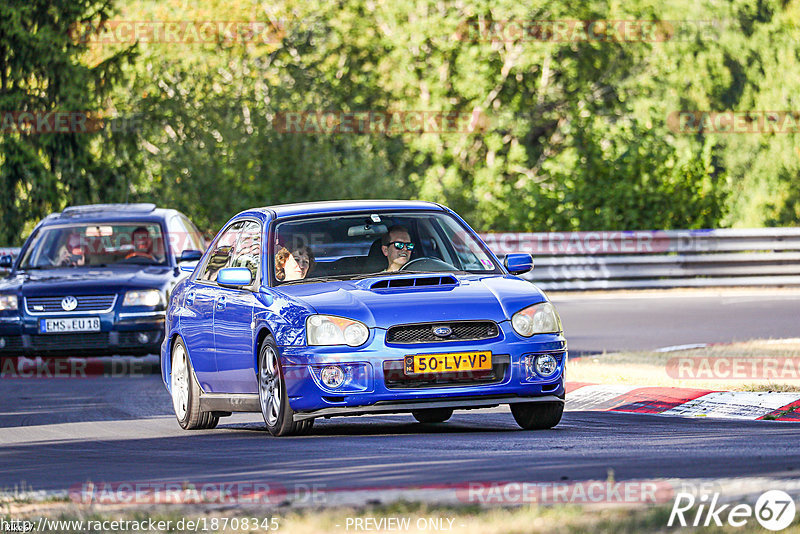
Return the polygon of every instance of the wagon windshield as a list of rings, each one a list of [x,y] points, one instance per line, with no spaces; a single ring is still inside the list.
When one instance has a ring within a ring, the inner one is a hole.
[[[319,216],[290,220],[277,225],[272,246],[274,283],[319,282],[334,279],[349,279],[381,274],[419,272],[500,273],[500,269],[492,255],[474,233],[449,214],[420,212],[404,213],[385,213],[378,212],[341,216]]]
[[[20,269],[46,269],[64,267],[86,267],[116,264],[129,264],[162,265],[167,264],[163,238],[160,225],[150,222],[125,222],[123,223],[77,224],[43,228],[34,238],[24,255],[20,264]]]

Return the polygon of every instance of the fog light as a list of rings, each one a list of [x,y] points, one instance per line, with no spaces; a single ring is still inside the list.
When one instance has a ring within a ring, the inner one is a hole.
[[[335,366],[327,366],[321,370],[321,381],[327,388],[334,389],[341,387],[345,380],[345,373],[342,368]]]
[[[546,378],[555,374],[558,368],[558,361],[551,355],[549,354],[537,355],[534,361],[534,368],[539,375]]]
[[[137,335],[137,339],[140,344],[145,344],[149,343],[150,339],[149,333],[145,332],[139,332]]]
[[[5,338],[0,338],[0,349],[1,349],[5,348],[6,344],[6,342]]]

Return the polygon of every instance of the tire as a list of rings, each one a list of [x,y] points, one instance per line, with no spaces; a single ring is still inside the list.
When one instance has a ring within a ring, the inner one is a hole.
[[[514,418],[518,425],[526,430],[536,430],[549,429],[557,425],[560,421],[562,417],[564,407],[564,403],[554,402],[541,403],[520,403],[511,405],[511,411]]]
[[[173,405],[177,420],[182,428],[186,430],[205,429],[211,429],[217,426],[220,417],[211,412],[201,412],[200,407],[200,389],[195,378],[190,359],[182,341],[179,337],[174,344],[172,352],[172,364],[170,376]]]
[[[281,369],[277,346],[272,337],[268,336],[263,342],[259,351],[258,366],[258,392],[261,409],[268,431],[274,436],[278,437],[307,434],[313,426],[313,418],[297,422],[293,421],[294,413],[289,404],[283,375]]]
[[[413,411],[412,414],[417,421],[421,423],[439,423],[447,421],[453,415],[453,409],[447,408],[439,408],[437,409],[429,409]]]

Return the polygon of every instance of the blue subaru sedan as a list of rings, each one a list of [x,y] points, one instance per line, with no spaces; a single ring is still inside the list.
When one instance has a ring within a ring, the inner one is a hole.
[[[564,407],[567,349],[559,315],[542,291],[517,276],[533,268],[529,254],[510,254],[501,263],[459,215],[438,204],[414,201],[338,201],[275,206],[249,210],[236,215],[223,227],[190,276],[175,287],[166,315],[166,336],[161,349],[162,376],[183,429],[211,428],[233,412],[261,412],[271,435],[279,436],[308,433],[315,418],[369,414],[409,413],[421,423],[445,422],[455,410],[509,405],[515,421],[524,429],[547,429],[559,423]]]
[[[188,218],[175,210],[159,209],[154,204],[113,204],[71,207],[47,217],[36,226],[15,261],[9,256],[0,257],[0,266],[12,269],[6,279],[0,279],[0,356],[48,355],[126,354],[137,355],[158,353],[163,340],[165,311],[170,293],[179,280],[188,276],[178,268],[180,261],[196,265],[205,247],[201,234]]]

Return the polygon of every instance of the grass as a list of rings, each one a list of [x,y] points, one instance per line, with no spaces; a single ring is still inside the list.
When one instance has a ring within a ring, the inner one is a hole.
[[[619,352],[571,359],[567,373],[568,381],[627,385],[673,387],[720,390],[800,392],[800,339],[784,340],[759,340],[669,352]],[[764,362],[777,361],[775,372],[767,374],[762,371]],[[755,377],[752,371],[754,365],[756,370]],[[716,371],[714,365],[721,362]]]
[[[290,511],[232,509],[213,511],[174,506],[168,508],[104,511],[76,507],[62,509],[58,512],[30,509],[24,514],[6,515],[6,520],[27,518],[36,521],[43,515],[62,520],[76,520],[171,521],[174,526],[180,521],[204,519],[207,526],[215,518],[221,523],[225,517],[232,523],[231,518],[276,518],[277,531],[292,534],[329,534],[365,531],[354,527],[356,519],[380,521],[382,519],[407,520],[410,528],[394,529],[371,528],[371,532],[449,532],[453,534],[533,534],[537,533],[560,534],[585,533],[642,534],[675,531],[681,527],[666,527],[672,505],[632,508],[567,505],[555,506],[521,506],[510,508],[483,508],[471,505],[445,506],[401,502],[390,505],[328,509],[306,509]],[[692,532],[734,532],[739,533],[764,532],[752,517],[744,527],[696,528]],[[793,534],[800,533],[800,525],[797,521],[783,532]],[[229,528],[225,530],[219,528],[211,532],[241,532],[246,530]],[[260,527],[250,532],[264,532],[269,531]],[[113,530],[109,532],[131,532],[131,530]],[[439,530],[430,526],[436,524],[440,525]],[[67,529],[62,532],[75,532]]]

